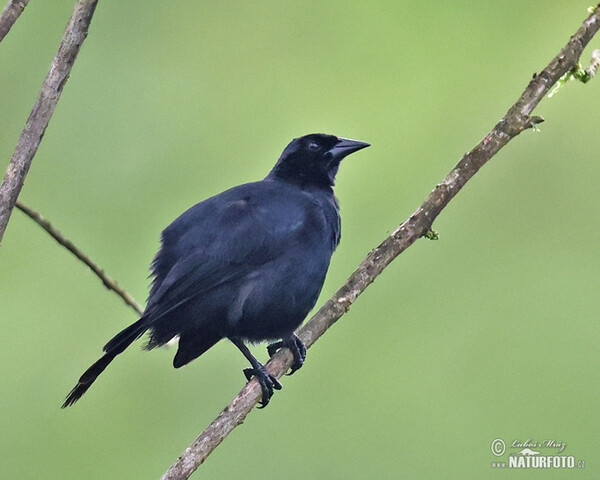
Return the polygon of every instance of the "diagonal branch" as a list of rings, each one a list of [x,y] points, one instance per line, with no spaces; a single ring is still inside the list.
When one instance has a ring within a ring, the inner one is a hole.
[[[27,5],[30,0],[9,0],[0,15],[0,43],[8,33]]]
[[[51,65],[37,100],[32,110],[20,137],[12,158],[0,187],[0,243],[4,234],[14,206],[32,162],[69,75],[80,48],[87,35],[90,22],[96,7],[98,0],[78,0],[75,5],[73,13],[67,26],[57,53]]]
[[[45,218],[41,214],[17,200],[15,206],[39,225],[57,241],[61,245],[71,252],[76,257],[91,269],[100,279],[106,288],[115,292],[124,302],[135,310],[141,316],[144,310],[129,293],[117,284],[118,283],[105,273],[103,269],[94,262],[80,249],[69,240]]]
[[[600,5],[598,5],[561,51],[540,73],[535,75],[517,101],[479,144],[463,156],[459,162],[428,196],[420,207],[367,256],[347,281],[333,296],[298,332],[299,336],[309,347],[346,312],[357,298],[392,261],[418,239],[429,232],[434,221],[439,214],[456,195],[470,178],[504,146],[521,132],[543,121],[542,117],[531,117],[530,114],[551,88],[563,75],[576,67],[583,50],[600,27]],[[197,437],[168,470],[160,480],[176,480],[187,479],[234,428],[241,424],[260,398],[260,388],[256,380],[251,380],[207,428]],[[267,365],[268,370],[279,379],[292,364],[292,355],[285,349],[276,354]]]

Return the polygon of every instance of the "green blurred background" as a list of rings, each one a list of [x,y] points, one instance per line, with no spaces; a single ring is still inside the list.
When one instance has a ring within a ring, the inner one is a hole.
[[[100,2],[90,31],[29,174],[20,199],[40,211],[142,302],[147,294],[148,266],[157,248],[159,231],[187,207],[230,186],[264,177],[291,137],[321,131],[362,139],[374,146],[343,163],[336,191],[342,208],[343,232],[319,305],[341,285],[369,250],[406,218],[461,157],[489,131],[523,90],[532,74],[545,66],[585,19],[590,0],[409,2],[170,2],[148,1]],[[441,235],[439,242],[420,240],[384,272],[341,320],[311,349],[304,370],[283,380],[284,387],[265,411],[255,411],[214,453],[192,478],[299,479],[493,478],[520,476],[492,466],[491,440],[556,440],[568,444],[563,454],[586,460],[584,471],[530,471],[527,478],[598,478],[599,347],[600,240],[598,138],[600,79],[586,85],[571,83],[535,111],[547,119],[538,132],[526,131],[491,161],[440,216],[434,227]],[[25,216],[15,210],[0,250],[0,392],[0,447],[3,478],[157,479],[243,385],[244,358],[225,341],[182,370],[171,369],[174,348],[143,352],[138,343],[119,358],[77,406],[62,412],[59,405],[82,371],[98,358],[103,343],[137,316],[84,267]],[[0,47],[0,156],[4,170],[62,35],[73,1],[32,1]],[[255,352],[266,360],[264,345]]]

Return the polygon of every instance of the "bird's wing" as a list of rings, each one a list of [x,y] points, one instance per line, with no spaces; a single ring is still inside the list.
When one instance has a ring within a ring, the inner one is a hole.
[[[152,265],[154,279],[146,311],[152,318],[157,319],[198,295],[242,277],[259,266],[280,256],[301,231],[306,222],[306,212],[302,205],[295,202],[282,202],[281,193],[264,182],[256,182],[231,189],[196,205],[180,216],[163,232],[161,248]]]

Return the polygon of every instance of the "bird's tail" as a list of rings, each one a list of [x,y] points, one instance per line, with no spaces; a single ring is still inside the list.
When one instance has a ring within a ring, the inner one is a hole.
[[[84,372],[78,381],[77,385],[69,392],[61,408],[65,408],[74,404],[89,388],[96,379],[112,361],[118,355],[124,351],[127,347],[144,333],[150,326],[146,318],[143,317],[119,333],[106,344],[104,348],[104,355]]]

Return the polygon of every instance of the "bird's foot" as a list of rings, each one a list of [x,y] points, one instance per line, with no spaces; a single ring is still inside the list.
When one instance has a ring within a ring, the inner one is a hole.
[[[270,357],[272,357],[280,348],[288,348],[291,352],[294,358],[294,362],[288,375],[290,375],[303,366],[306,356],[307,350],[304,344],[297,335],[293,334],[290,337],[274,343],[267,346],[267,350]]]
[[[253,376],[257,378],[262,390],[262,397],[259,408],[264,408],[269,402],[275,390],[281,390],[282,386],[276,377],[268,372],[264,366],[260,365],[258,369],[252,368],[247,368],[243,370],[247,380],[250,381]]]

